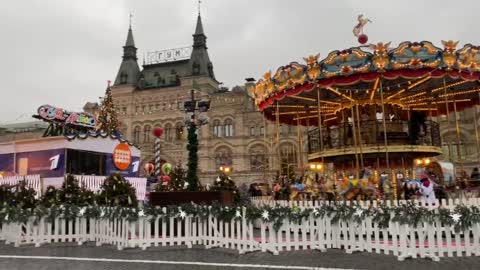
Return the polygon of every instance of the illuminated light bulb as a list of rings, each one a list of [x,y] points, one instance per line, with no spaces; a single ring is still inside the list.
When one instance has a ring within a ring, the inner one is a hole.
[[[416,161],[417,166],[418,165],[422,164],[422,160],[418,159]]]
[[[319,164],[315,166],[317,167],[316,168],[319,170],[323,167],[321,166],[323,165]]]
[[[424,160],[424,162],[427,166],[430,162],[430,158],[429,160],[428,158]]]
[[[224,170],[226,170],[224,171],[228,173],[230,170],[229,166],[228,168],[227,166]]]
[[[310,167],[310,169],[313,169],[311,170],[315,169],[315,164],[311,164]]]
[[[219,168],[221,172],[222,170],[223,172],[224,168],[222,166]]]

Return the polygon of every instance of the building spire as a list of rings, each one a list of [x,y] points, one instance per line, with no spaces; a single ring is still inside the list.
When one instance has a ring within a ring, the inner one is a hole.
[[[206,75],[214,79],[213,66],[209,58],[207,50],[206,40],[207,38],[204,32],[202,21],[200,13],[200,0],[196,26],[195,31],[193,35],[193,48],[190,59],[191,75]]]
[[[114,83],[114,85],[129,84],[136,84],[140,74],[140,70],[137,61],[138,60],[137,55],[137,49],[134,42],[133,33],[131,26],[131,20],[134,15],[130,14],[129,21],[129,27],[126,42],[124,47],[123,45],[123,52],[122,61]]]

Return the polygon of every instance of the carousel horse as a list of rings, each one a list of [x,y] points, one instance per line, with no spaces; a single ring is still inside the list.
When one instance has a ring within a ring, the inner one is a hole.
[[[339,188],[339,194],[343,199],[350,200],[356,199],[361,196],[366,197],[370,197],[374,196],[376,192],[374,175],[372,170],[366,168],[362,172],[360,179],[345,179],[345,178],[340,181]]]

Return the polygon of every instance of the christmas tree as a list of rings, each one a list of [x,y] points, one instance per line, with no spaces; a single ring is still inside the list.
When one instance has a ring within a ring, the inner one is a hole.
[[[57,189],[53,186],[48,186],[45,193],[43,195],[40,202],[41,204],[42,205],[48,208],[52,207],[53,206],[61,204],[60,193],[58,189]]]
[[[12,186],[6,185],[0,185],[0,209],[4,206],[5,206],[12,203],[14,199],[14,193],[12,189]]]
[[[224,173],[221,173],[215,180],[211,188],[211,191],[238,191],[238,189],[236,186],[234,181],[228,176]]]
[[[169,189],[172,191],[177,191],[186,189],[185,188],[185,171],[180,164],[177,164],[173,169],[170,175]]]
[[[111,134],[116,134],[120,129],[120,125],[118,119],[117,113],[114,105],[110,87],[109,85],[106,90],[105,96],[102,101],[101,108],[100,112],[97,118],[97,131],[107,132]]]
[[[102,186],[102,190],[97,199],[97,201],[100,205],[115,206],[137,206],[138,203],[135,190],[128,181],[127,181],[119,174],[113,174],[107,178],[106,178]]]
[[[29,187],[25,181],[20,181],[13,195],[13,200],[10,204],[25,209],[31,208],[35,208],[36,206],[37,201],[36,196],[36,192],[33,188]]]
[[[81,206],[93,205],[94,203],[95,195],[92,191],[88,190],[83,186],[80,186],[78,180],[74,176],[70,174],[66,176],[61,188],[58,193],[59,193],[60,202],[66,204]]]
[[[193,124],[191,124],[188,129],[188,142],[187,149],[189,152],[188,165],[188,171],[187,175],[186,180],[188,184],[187,189],[189,191],[197,191],[199,188],[199,182],[197,174],[198,162],[198,140],[196,132],[196,126]]]

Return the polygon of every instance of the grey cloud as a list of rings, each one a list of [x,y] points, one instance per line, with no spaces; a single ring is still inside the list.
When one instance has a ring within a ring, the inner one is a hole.
[[[11,122],[20,116],[32,114],[40,104],[47,103],[78,111],[86,101],[96,101],[104,92],[106,80],[113,80],[120,64],[122,49],[127,33],[129,12],[133,12],[133,30],[140,57],[148,51],[158,50],[191,45],[196,19],[197,1],[187,0],[140,1],[114,0],[66,1],[62,0],[32,1],[11,1],[3,1],[0,16],[2,41],[0,47],[3,62],[0,68],[3,95],[0,122]],[[245,77],[259,78],[264,72],[293,61],[302,61],[302,57],[319,52],[323,58],[332,50],[347,48],[358,45],[351,32],[358,14],[363,13],[374,22],[365,29],[371,41],[392,41],[393,45],[405,40],[430,40],[439,46],[442,39],[454,39],[466,43],[480,44],[476,23],[479,1],[439,1],[429,0],[377,1],[251,0],[202,0],[202,15],[210,56],[213,61],[216,77],[230,87],[242,83]]]

